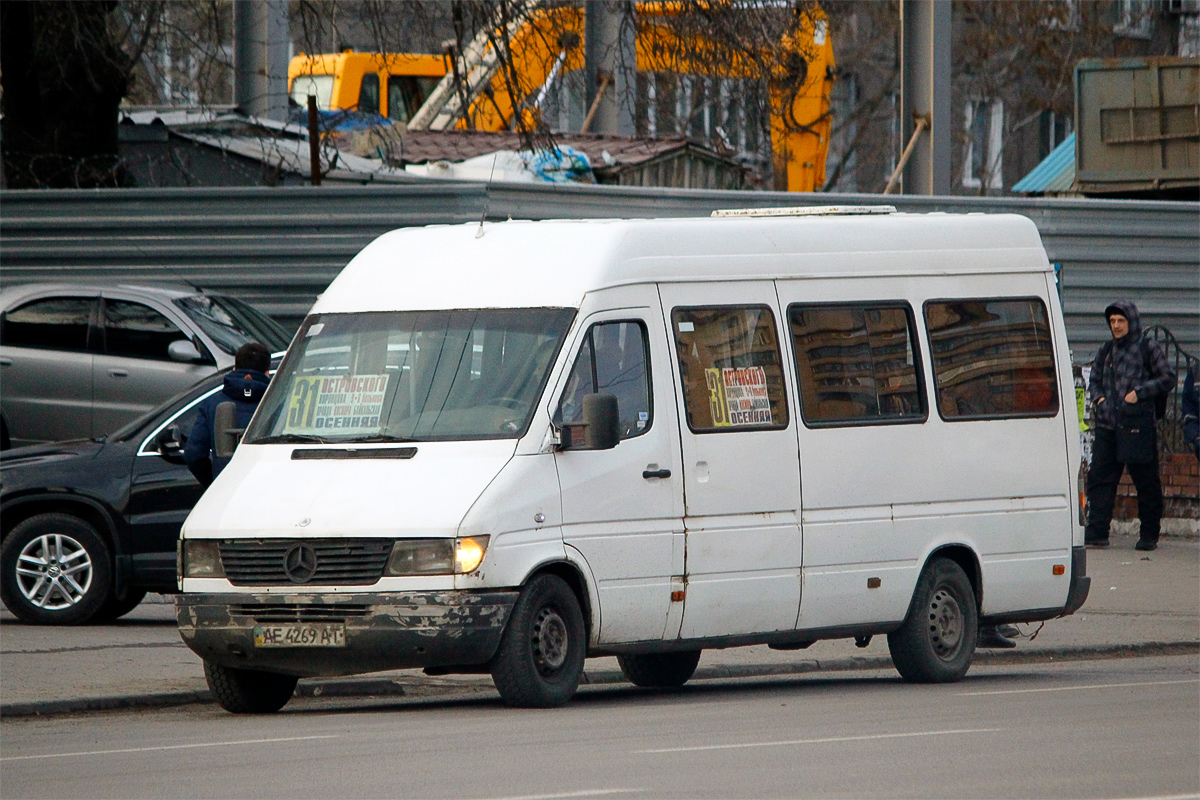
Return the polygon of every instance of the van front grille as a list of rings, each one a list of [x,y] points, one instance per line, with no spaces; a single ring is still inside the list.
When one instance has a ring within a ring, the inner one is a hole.
[[[237,586],[264,585],[372,585],[380,579],[392,546],[392,540],[374,539],[326,539],[318,540],[223,540],[219,546],[222,565],[230,582]]]

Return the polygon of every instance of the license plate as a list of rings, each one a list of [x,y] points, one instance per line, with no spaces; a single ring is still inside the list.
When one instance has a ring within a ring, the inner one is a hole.
[[[343,624],[281,624],[269,626],[255,626],[253,630],[255,647],[345,647],[345,630]]]

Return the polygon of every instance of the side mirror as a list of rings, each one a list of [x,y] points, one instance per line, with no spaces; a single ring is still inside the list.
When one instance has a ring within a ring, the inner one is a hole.
[[[231,458],[243,434],[245,429],[237,427],[236,404],[230,401],[217,404],[214,416],[214,424],[215,456],[223,458]]]
[[[178,339],[169,343],[168,348],[168,356],[173,361],[186,363],[200,361],[204,359],[199,350],[193,342],[187,339]]]
[[[583,397],[582,406],[582,423],[565,423],[562,428],[562,448],[567,449],[604,450],[615,448],[620,440],[618,401],[614,395],[606,394],[588,394]]]
[[[170,425],[162,430],[155,439],[159,454],[163,459],[171,463],[183,463],[183,457],[185,441],[178,425]]]

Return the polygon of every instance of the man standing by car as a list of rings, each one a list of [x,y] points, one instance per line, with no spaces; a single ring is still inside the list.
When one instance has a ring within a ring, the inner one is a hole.
[[[1163,510],[1163,501],[1154,428],[1154,400],[1167,395],[1175,386],[1176,376],[1158,342],[1143,340],[1138,310],[1131,301],[1117,301],[1107,307],[1104,314],[1114,338],[1101,346],[1092,367],[1087,399],[1092,407],[1096,430],[1087,482],[1088,520],[1085,533],[1085,544],[1104,548],[1109,545],[1109,533],[1118,482],[1127,467],[1137,492],[1140,537],[1135,549],[1149,551],[1156,549]],[[1142,426],[1142,457],[1123,456],[1125,441],[1118,447],[1118,427],[1139,412],[1149,423]]]
[[[203,486],[209,486],[230,460],[216,455],[214,423],[217,406],[225,402],[233,402],[236,410],[236,426],[244,430],[269,383],[270,354],[264,345],[252,342],[242,345],[236,352],[234,369],[225,376],[222,390],[210,396],[198,406],[198,413],[184,450],[184,459],[192,473]]]

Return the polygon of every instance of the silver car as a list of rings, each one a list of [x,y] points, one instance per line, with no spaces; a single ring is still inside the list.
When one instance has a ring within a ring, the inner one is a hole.
[[[212,373],[232,365],[237,347],[249,341],[259,341],[273,353],[287,348],[289,333],[273,320],[237,298],[198,292],[184,285],[118,285],[29,284],[0,290],[0,447],[91,437],[111,432]]]

